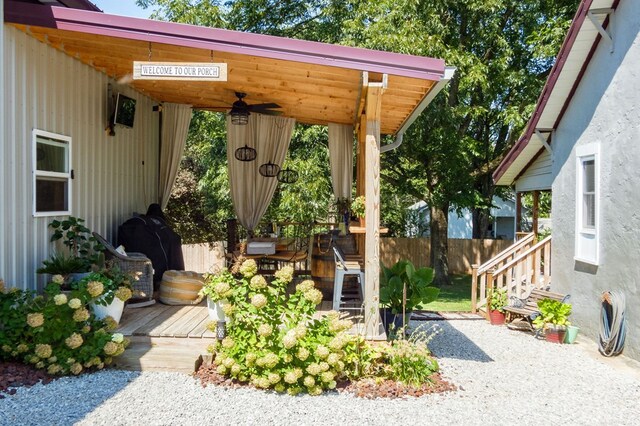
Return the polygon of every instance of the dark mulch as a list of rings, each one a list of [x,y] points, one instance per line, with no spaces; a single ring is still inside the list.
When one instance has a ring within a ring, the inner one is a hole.
[[[355,382],[343,382],[338,384],[337,389],[340,392],[351,393],[358,397],[370,399],[379,398],[401,398],[409,396],[418,397],[428,394],[445,392],[457,390],[456,386],[444,380],[439,373],[431,376],[431,382],[418,387],[409,386],[401,383],[389,380],[380,381],[373,379],[366,379]],[[215,366],[203,364],[194,375],[200,381],[203,387],[210,385],[226,386],[232,388],[247,387],[251,387],[251,385],[240,383],[225,377],[217,373]]]
[[[55,377],[48,375],[45,371],[36,369],[28,365],[12,362],[0,362],[0,399],[4,398],[5,394],[12,395],[16,393],[16,388],[24,386],[29,387],[39,383],[47,384],[54,380]]]

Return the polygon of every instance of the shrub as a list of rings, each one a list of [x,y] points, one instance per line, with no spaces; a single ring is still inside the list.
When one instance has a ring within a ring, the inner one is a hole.
[[[91,311],[89,301],[93,299],[85,287],[76,288],[69,295],[60,291],[61,277],[54,277],[54,282],[47,285],[44,295],[36,295],[32,292],[26,292],[15,289],[0,291],[0,359],[22,361],[55,375],[78,374],[85,370],[94,368],[101,369],[107,364],[111,363],[113,357],[123,353],[128,342],[121,334],[110,332],[116,325],[112,318],[97,320]]]
[[[317,395],[336,386],[336,379],[342,376],[346,366],[344,361],[345,347],[353,344],[354,338],[344,332],[353,324],[349,321],[340,319],[338,313],[333,312],[319,319],[314,319],[315,308],[322,300],[322,293],[314,287],[313,281],[305,281],[297,285],[294,294],[287,294],[287,286],[293,279],[293,268],[286,267],[276,272],[274,280],[269,281],[261,275],[256,275],[257,267],[253,260],[247,260],[234,268],[236,280],[226,296],[228,303],[222,306],[229,320],[226,338],[212,349],[216,356],[214,360],[218,373],[264,389],[270,388],[280,392],[295,394],[302,392]],[[229,274],[227,270],[220,274]]]

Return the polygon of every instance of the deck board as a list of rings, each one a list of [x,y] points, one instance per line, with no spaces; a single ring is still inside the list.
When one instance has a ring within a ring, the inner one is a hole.
[[[188,311],[181,315],[175,322],[160,333],[160,336],[165,337],[187,337],[192,329],[200,323],[205,316],[209,317],[206,308],[195,306]]]
[[[136,330],[154,319],[165,311],[170,308],[168,305],[156,304],[149,307],[131,309],[126,307],[122,316],[119,327],[116,331],[128,336],[133,335]]]
[[[144,325],[135,330],[134,335],[145,336],[143,335],[158,337],[160,332],[161,332],[180,318],[184,313],[182,306],[170,306],[169,308]]]
[[[213,321],[207,316],[198,324],[190,331],[188,337],[191,338],[202,338],[204,333],[209,330],[208,329],[208,324]]]

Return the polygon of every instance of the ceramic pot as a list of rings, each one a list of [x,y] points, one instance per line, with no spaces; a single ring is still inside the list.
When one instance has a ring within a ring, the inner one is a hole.
[[[110,315],[117,323],[119,323],[122,315],[125,303],[117,297],[114,297],[113,301],[109,304],[105,306],[97,304],[92,302],[90,304],[97,319],[103,319]]]
[[[211,320],[216,321],[226,321],[226,317],[222,309],[222,303],[225,302],[218,301],[216,302],[212,301],[210,297],[207,297],[207,303],[208,313]]]
[[[548,325],[545,331],[545,339],[549,342],[562,344],[564,340],[566,331],[566,328],[562,326],[558,326]]]
[[[577,337],[579,331],[579,327],[570,325],[566,327],[568,328],[567,329],[565,334],[564,343],[571,344],[573,344],[575,340]]]
[[[500,310],[491,310],[489,314],[490,323],[493,325],[503,325],[505,322],[505,315],[504,313],[499,311]]]

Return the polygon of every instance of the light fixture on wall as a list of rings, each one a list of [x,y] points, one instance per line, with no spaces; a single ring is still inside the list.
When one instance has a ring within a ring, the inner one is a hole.
[[[254,148],[248,147],[245,143],[245,146],[240,148],[236,149],[234,155],[237,160],[245,162],[249,162],[255,160],[257,156],[257,152]]]
[[[278,173],[277,177],[279,182],[289,184],[295,183],[298,179],[299,175],[297,174],[299,173],[294,170],[290,169],[281,169]]]
[[[269,162],[261,165],[259,169],[259,172],[262,176],[267,177],[276,177],[280,171],[280,167],[276,164],[275,164],[270,161]]]

